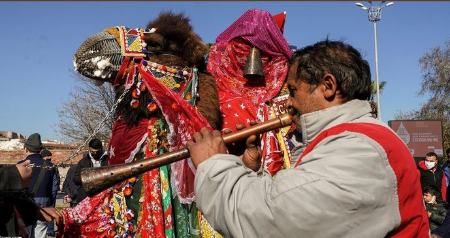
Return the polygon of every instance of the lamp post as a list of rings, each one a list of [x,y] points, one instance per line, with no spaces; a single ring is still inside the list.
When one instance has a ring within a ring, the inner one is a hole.
[[[381,113],[380,104],[381,106],[380,97],[379,83],[378,62],[378,56],[377,35],[377,24],[381,19],[381,13],[383,8],[390,6],[394,4],[394,2],[389,2],[385,3],[385,1],[381,1],[381,5],[377,6],[372,5],[372,1],[369,1],[370,5],[371,6],[367,7],[363,4],[359,2],[358,2],[354,4],[362,9],[362,10],[367,11],[369,21],[373,23],[374,35],[374,40],[375,62],[375,74],[376,82],[377,104],[377,118],[381,120]]]

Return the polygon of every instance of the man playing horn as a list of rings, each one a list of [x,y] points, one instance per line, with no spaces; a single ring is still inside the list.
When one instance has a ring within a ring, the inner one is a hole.
[[[353,47],[342,42],[325,40],[297,51],[292,58],[288,76],[289,98],[288,104],[295,110],[294,120],[303,133],[303,141],[307,146],[293,168],[279,171],[273,178],[267,174],[260,175],[244,165],[255,158],[245,156],[241,158],[227,153],[227,149],[217,131],[211,132],[207,129],[201,129],[188,144],[192,159],[197,169],[195,184],[198,207],[212,226],[226,237],[317,237],[321,238],[350,237],[429,237],[429,225],[422,198],[419,175],[409,150],[399,137],[385,125],[372,116],[369,100],[371,93],[370,66]]]

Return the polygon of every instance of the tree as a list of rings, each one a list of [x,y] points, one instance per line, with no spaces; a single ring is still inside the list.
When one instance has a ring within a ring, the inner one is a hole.
[[[66,102],[64,102],[58,112],[59,120],[57,126],[57,132],[67,140],[73,142],[82,142],[92,134],[98,125],[112,108],[115,101],[115,94],[111,85],[107,83],[101,85],[97,85],[92,81],[79,75],[74,73],[74,77],[79,79],[80,85],[76,86],[70,95],[70,99]],[[95,136],[101,140],[108,141],[111,133],[113,118],[111,117],[105,121],[105,124]]]
[[[376,82],[372,80],[371,86],[372,90],[371,88],[372,94],[372,100],[377,94]],[[382,93],[386,85],[386,81],[381,81],[379,84],[380,95]]]
[[[417,95],[423,96],[426,95],[431,97],[418,109],[407,112],[400,112],[395,117],[399,119],[435,120],[441,120],[443,128],[443,136],[444,148],[450,148],[450,40],[442,47],[437,47],[432,49],[421,57],[419,61],[423,76],[423,80],[421,84],[421,88]]]

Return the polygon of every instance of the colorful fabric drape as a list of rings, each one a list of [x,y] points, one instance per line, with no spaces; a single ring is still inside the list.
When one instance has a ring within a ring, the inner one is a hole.
[[[210,127],[208,122],[198,111],[185,100],[166,87],[141,65],[139,71],[148,89],[161,110],[168,124],[170,133],[169,132],[168,138],[171,150],[175,150],[179,149],[187,143],[191,139],[191,135],[198,131],[203,127]],[[194,183],[194,174],[187,159],[173,163],[171,166],[174,185],[182,203],[192,203],[195,197],[193,185]]]
[[[193,182],[194,175],[185,159],[176,166],[165,166],[149,171],[138,177],[129,179],[90,198],[86,198],[78,206],[64,210],[63,214],[65,219],[64,235],[70,237],[154,237],[158,238],[185,237],[200,237],[202,233],[199,223],[198,212],[195,207],[195,203],[189,204],[182,204],[193,200]],[[117,164],[131,162],[132,160],[149,159],[165,152],[177,149],[189,139],[191,134],[205,126],[209,126],[206,120],[181,95],[185,95],[179,88],[189,89],[187,81],[184,85],[177,85],[177,89],[167,86],[166,82],[170,80],[161,75],[155,77],[151,71],[141,63],[136,69],[164,116],[157,114],[153,117],[141,120],[136,126],[128,126],[123,120],[119,119],[114,123],[110,144],[111,164]],[[215,233],[211,228],[205,227],[209,231],[204,233]],[[176,187],[176,189],[172,189],[171,183]],[[176,194],[171,193],[176,190]]]
[[[219,94],[220,106],[223,118],[223,129],[236,130],[235,126],[240,123],[249,126],[251,121],[263,121],[271,119],[277,116],[271,107],[275,98],[286,93],[282,90],[288,70],[288,60],[292,53],[280,30],[268,12],[254,9],[246,12],[228,28],[216,38],[216,43],[211,48],[208,57],[208,71],[213,75],[217,82]],[[272,175],[289,164],[289,149],[283,138],[282,130],[265,133],[261,137],[262,154],[265,167]],[[260,48],[264,75],[264,80],[255,81],[244,77],[244,70],[248,55],[252,47]],[[278,99],[278,104],[283,104],[286,98]]]

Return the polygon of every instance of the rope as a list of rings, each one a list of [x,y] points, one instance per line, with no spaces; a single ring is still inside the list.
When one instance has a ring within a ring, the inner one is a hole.
[[[118,105],[129,91],[129,88],[124,90],[124,91],[120,96],[112,107],[111,109],[97,126],[94,130],[80,146],[66,159],[56,165],[53,166],[56,167],[62,167],[63,164],[74,159],[88,143],[100,130],[106,124],[106,120],[110,118],[113,114],[118,106]],[[32,166],[35,167],[41,167],[39,166]],[[52,166],[48,166],[46,167],[50,167]]]

